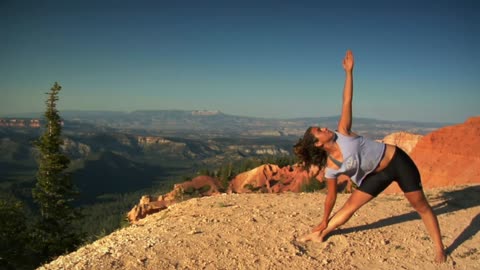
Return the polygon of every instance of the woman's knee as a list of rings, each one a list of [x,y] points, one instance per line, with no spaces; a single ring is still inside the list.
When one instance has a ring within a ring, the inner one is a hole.
[[[424,201],[422,202],[421,202],[415,206],[414,207],[415,210],[420,214],[428,213],[432,211],[431,206],[427,203],[429,202]]]
[[[427,213],[427,212],[431,211],[431,208],[422,191],[417,191],[415,192],[405,193],[405,195],[412,206],[419,214]]]

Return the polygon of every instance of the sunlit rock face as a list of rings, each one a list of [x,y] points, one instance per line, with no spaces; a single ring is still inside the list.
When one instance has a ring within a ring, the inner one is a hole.
[[[422,178],[422,183],[424,188],[431,188],[476,183],[480,183],[480,117],[473,117],[461,124],[443,127],[424,136],[416,145],[410,155],[418,167]],[[387,189],[387,193],[400,191],[395,184]]]
[[[418,142],[423,136],[422,135],[414,134],[406,132],[396,132],[385,136],[383,140],[381,140],[383,143],[395,145],[402,149],[407,153],[411,153],[414,148]]]

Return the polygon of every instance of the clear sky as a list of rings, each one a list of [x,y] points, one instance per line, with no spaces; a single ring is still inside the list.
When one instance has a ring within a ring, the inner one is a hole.
[[[46,93],[56,80],[63,86],[59,103],[60,109],[133,111],[147,109],[218,110],[228,114],[262,117],[287,118],[339,115],[344,76],[341,62],[346,50],[351,49],[355,56],[354,87],[354,116],[383,119],[446,122],[462,122],[469,116],[480,115],[479,35],[480,10],[478,1],[340,1],[336,4],[319,1],[121,1],[26,1],[0,0],[0,116],[12,113],[43,111]]]

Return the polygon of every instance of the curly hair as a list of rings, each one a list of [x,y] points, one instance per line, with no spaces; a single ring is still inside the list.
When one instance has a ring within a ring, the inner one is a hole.
[[[314,146],[318,139],[313,136],[311,132],[312,128],[313,127],[309,127],[304,134],[304,136],[298,140],[298,141],[294,146],[294,152],[297,157],[303,162],[303,167],[309,170],[311,165],[315,165],[321,168],[325,167],[327,159],[327,152],[323,148]]]

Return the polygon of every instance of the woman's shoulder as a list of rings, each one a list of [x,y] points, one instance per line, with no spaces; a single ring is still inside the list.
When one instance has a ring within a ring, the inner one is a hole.
[[[337,138],[346,139],[354,139],[360,137],[361,137],[361,136],[353,132],[350,132],[347,134],[343,132],[340,132],[336,130],[335,132],[337,136]]]
[[[357,132],[349,131],[345,131],[335,130],[335,133],[343,136],[350,137],[354,137],[361,136],[356,133]]]

